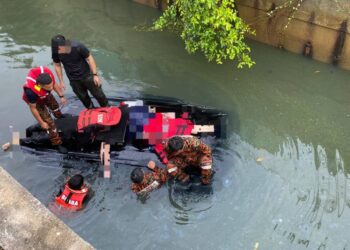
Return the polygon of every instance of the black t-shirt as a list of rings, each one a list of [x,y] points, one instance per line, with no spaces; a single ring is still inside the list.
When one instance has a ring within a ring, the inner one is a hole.
[[[90,53],[88,49],[81,43],[76,41],[71,41],[71,52],[68,54],[63,54],[53,53],[52,58],[55,63],[62,63],[68,78],[70,81],[75,80],[84,80],[88,78],[91,74],[89,65],[86,60]]]
[[[37,102],[38,96],[38,95],[34,93],[31,89],[27,88],[24,88],[24,92],[29,102],[29,103],[33,104]]]
[[[36,103],[39,98],[39,96],[29,88],[26,88],[25,86],[24,90],[25,96],[26,96],[29,103],[34,104]],[[50,91],[48,91],[44,90],[48,93],[50,93]]]

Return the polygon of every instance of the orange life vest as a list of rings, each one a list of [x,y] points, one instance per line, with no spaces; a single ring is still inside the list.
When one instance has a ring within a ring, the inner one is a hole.
[[[77,126],[78,132],[83,132],[85,128],[95,125],[108,126],[110,126],[118,124],[121,118],[121,111],[119,108],[115,107],[101,107],[103,108],[89,109],[85,109],[80,112]]]
[[[36,83],[36,80],[39,75],[43,73],[48,73],[52,79],[54,86],[55,84],[55,80],[54,76],[52,72],[49,68],[43,66],[39,66],[30,70],[26,78],[26,82],[23,86],[24,89],[27,88],[31,89],[35,94],[39,96],[38,102],[42,102],[50,93],[42,88],[41,86]],[[22,99],[27,103],[29,103],[25,93],[23,93]]]
[[[68,209],[75,210],[79,210],[83,208],[83,202],[88,192],[88,188],[85,184],[81,190],[74,190],[70,188],[69,189],[68,183],[66,183],[63,191],[60,195],[55,198],[56,203]]]

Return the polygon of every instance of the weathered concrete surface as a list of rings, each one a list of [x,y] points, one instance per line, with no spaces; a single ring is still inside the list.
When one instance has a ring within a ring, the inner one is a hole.
[[[66,249],[77,250],[94,249],[91,245],[82,239],[54,215],[2,168],[0,166],[0,246],[6,250],[15,249]]]
[[[306,50],[310,51],[309,57],[323,62],[332,63],[346,69],[350,69],[350,42],[348,29],[350,9],[350,1],[346,0],[294,0],[292,7],[275,11],[274,15],[268,17],[267,12],[277,8],[287,0],[237,0],[237,6],[241,17],[256,30],[256,36],[251,38],[259,41],[297,53],[303,54]],[[288,17],[293,16],[293,7],[297,7],[297,9],[294,14],[294,17],[288,25]],[[299,7],[297,6],[298,2],[301,3]]]
[[[239,14],[256,32],[256,36],[251,36],[250,38],[276,47],[283,48],[289,51],[301,54],[305,54],[309,57],[322,62],[332,63],[338,66],[346,69],[350,69],[350,43],[348,27],[349,27],[350,5],[350,0],[235,0]],[[167,0],[133,0],[136,2],[160,9],[164,9],[167,5]],[[266,15],[268,11],[275,9],[287,2],[292,2],[291,7],[278,10],[271,16]],[[297,9],[293,15],[293,7],[297,7]],[[293,16],[289,24],[287,18]]]

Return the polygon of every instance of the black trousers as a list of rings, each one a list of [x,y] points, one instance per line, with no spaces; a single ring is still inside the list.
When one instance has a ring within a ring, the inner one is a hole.
[[[92,96],[94,96],[100,105],[101,107],[105,107],[109,105],[106,97],[103,91],[101,86],[96,86],[93,80],[93,76],[83,80],[74,80],[70,81],[70,84],[73,90],[73,91],[76,95],[82,102],[86,108],[92,108],[93,104],[91,99],[88,93],[88,91],[90,92]]]

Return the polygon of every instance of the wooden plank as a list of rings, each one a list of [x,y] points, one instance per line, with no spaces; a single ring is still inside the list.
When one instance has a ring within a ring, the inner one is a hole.
[[[20,133],[18,132],[13,132],[12,135],[12,145],[19,145],[20,143]]]
[[[103,164],[104,159],[104,147],[105,143],[103,142],[101,143],[100,152],[100,159],[102,166],[104,163]]]
[[[109,178],[111,177],[110,164],[110,144],[105,144],[104,147],[104,178]]]
[[[200,133],[205,132],[205,133],[214,132],[214,125],[194,125],[194,127],[191,132],[192,134],[196,134]]]

